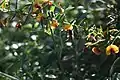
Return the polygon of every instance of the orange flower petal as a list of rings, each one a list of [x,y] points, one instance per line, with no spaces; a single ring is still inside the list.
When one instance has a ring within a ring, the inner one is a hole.
[[[57,27],[58,27],[59,24],[58,24],[57,20],[52,20],[51,24],[51,28],[54,29]]]
[[[73,26],[69,24],[66,24],[64,27],[65,32],[66,31],[74,29],[73,28]]]
[[[93,47],[92,50],[92,52],[96,54],[96,55],[100,55],[101,53],[100,49],[96,47]]]

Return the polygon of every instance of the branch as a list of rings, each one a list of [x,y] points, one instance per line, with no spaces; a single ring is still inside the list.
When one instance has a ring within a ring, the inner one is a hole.
[[[4,73],[0,71],[0,75],[7,77],[14,80],[20,80],[15,77],[8,74]]]

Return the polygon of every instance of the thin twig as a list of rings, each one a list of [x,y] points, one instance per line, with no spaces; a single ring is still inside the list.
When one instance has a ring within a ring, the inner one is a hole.
[[[120,33],[119,31],[112,42],[112,45],[114,43],[120,34]]]
[[[5,73],[0,71],[0,75],[7,77],[14,80],[20,80],[15,77]]]

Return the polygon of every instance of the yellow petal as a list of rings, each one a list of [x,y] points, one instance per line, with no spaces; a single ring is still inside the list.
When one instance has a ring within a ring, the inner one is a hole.
[[[58,20],[52,20],[51,24],[51,28],[54,29],[59,25],[57,21]]]
[[[106,54],[109,55],[113,52],[114,53],[118,53],[119,51],[119,47],[118,47],[115,45],[111,45],[113,44],[109,45],[106,49]]]

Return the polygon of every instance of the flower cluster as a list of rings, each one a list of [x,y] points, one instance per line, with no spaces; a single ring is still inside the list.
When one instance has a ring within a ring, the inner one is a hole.
[[[116,54],[119,53],[119,47],[118,47],[115,45],[112,44],[106,47],[106,55],[108,55],[116,53]],[[102,53],[102,49],[101,51],[98,47],[93,47],[92,50],[92,52],[96,54],[96,55],[100,55]]]

